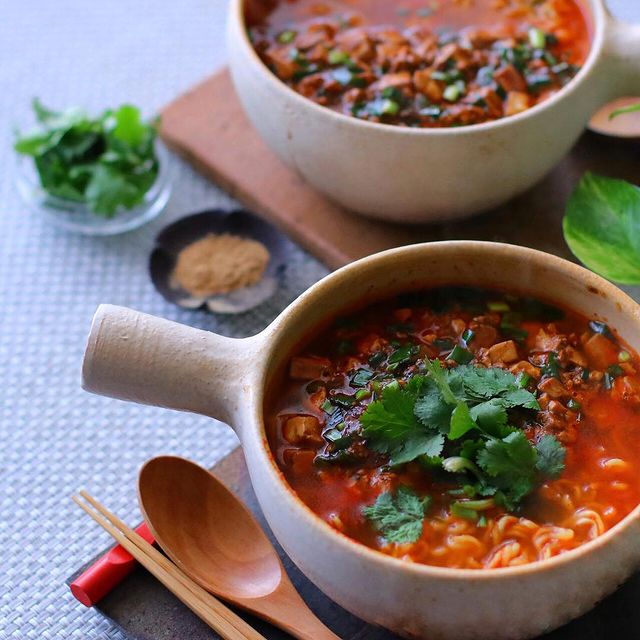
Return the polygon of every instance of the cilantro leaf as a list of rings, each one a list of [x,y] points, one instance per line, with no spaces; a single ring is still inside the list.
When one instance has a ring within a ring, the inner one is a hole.
[[[519,388],[506,391],[503,395],[500,396],[506,407],[521,407],[536,410],[540,409],[538,402],[534,395],[534,394],[523,388]]]
[[[533,490],[535,478],[535,466],[538,458],[536,449],[531,444],[522,431],[516,431],[501,439],[490,438],[483,449],[477,454],[477,461],[479,465],[491,478],[490,484],[495,485],[500,491],[501,501],[509,510],[513,510],[521,499]]]
[[[544,435],[536,445],[536,449],[538,454],[538,459],[536,465],[536,469],[547,477],[558,478],[565,468],[564,461],[565,463],[566,450],[554,436],[550,435]]]
[[[537,459],[536,451],[522,431],[516,431],[502,439],[492,438],[487,441],[484,450],[480,451],[477,458],[478,464],[490,475],[494,477],[504,475],[514,478],[526,474],[530,474],[535,466]]]
[[[449,439],[454,440],[458,439],[477,426],[476,425],[471,415],[468,405],[460,400],[456,406],[452,413],[450,423]]]
[[[508,418],[505,404],[502,399],[494,398],[477,405],[470,410],[471,419],[475,421],[480,429],[487,434],[498,438],[506,436],[510,430],[507,426]]]
[[[433,457],[441,454],[444,443],[444,436],[425,427],[418,419],[414,412],[417,397],[424,385],[424,376],[414,376],[404,387],[396,381],[386,386],[380,400],[370,403],[361,417],[362,431],[370,446],[376,451],[389,455],[391,464],[400,464],[408,462],[422,455]]]
[[[430,375],[432,380],[436,383],[445,402],[449,404],[456,404],[457,400],[448,382],[448,372],[442,365],[439,359],[431,360],[427,358],[424,363],[426,368]]]
[[[40,129],[16,140],[14,148],[20,154],[32,157],[43,189],[50,195],[75,202],[84,202],[92,212],[112,218],[120,209],[130,209],[143,202],[145,195],[156,181],[159,165],[155,152],[156,124],[143,122],[139,109],[130,105],[124,105],[115,110],[107,110],[97,118],[91,118],[80,109],[71,109],[61,112],[50,110],[35,99],[33,108]]]
[[[453,407],[444,400],[435,382],[432,378],[426,378],[422,394],[418,399],[415,405],[414,412],[416,416],[426,427],[438,429],[441,433],[448,433],[450,428],[451,418]]]
[[[389,492],[379,495],[375,503],[362,509],[363,515],[372,522],[388,542],[402,544],[416,542],[422,534],[425,513],[430,505],[431,500],[429,496],[420,499],[412,490],[405,486],[400,486],[393,497]]]
[[[540,409],[534,394],[521,387],[517,377],[509,371],[497,368],[484,368],[471,366],[457,367],[458,374],[461,378],[463,388],[471,401],[478,401],[487,400],[493,398],[503,398],[505,407],[509,408],[518,406],[531,409]]]

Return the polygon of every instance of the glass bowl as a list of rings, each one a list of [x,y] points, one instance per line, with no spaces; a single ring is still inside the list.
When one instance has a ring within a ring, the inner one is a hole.
[[[87,235],[100,236],[115,235],[136,229],[157,217],[164,210],[171,192],[170,157],[164,146],[156,144],[156,152],[159,163],[158,175],[155,182],[145,195],[142,203],[132,209],[119,209],[113,217],[109,218],[93,212],[85,204],[50,195],[42,187],[32,158],[20,158],[16,186],[26,206],[31,210],[46,217],[58,226],[71,231]]]

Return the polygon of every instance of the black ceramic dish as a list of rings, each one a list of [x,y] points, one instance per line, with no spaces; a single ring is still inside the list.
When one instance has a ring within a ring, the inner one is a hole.
[[[212,209],[184,217],[164,228],[157,237],[154,248],[150,256],[149,269],[152,282],[161,295],[169,301],[187,309],[203,309],[216,313],[235,314],[247,311],[261,304],[274,294],[279,285],[286,266],[285,249],[286,238],[271,225],[255,215],[243,210],[227,211]],[[176,287],[171,278],[179,252],[187,246],[211,233],[216,234],[226,233],[253,239],[262,243],[270,253],[270,258],[261,281],[255,285],[230,292],[203,298],[197,298],[185,291]]]

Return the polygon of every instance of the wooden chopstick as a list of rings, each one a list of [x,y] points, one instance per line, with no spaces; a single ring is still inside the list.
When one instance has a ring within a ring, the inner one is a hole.
[[[73,501],[77,504],[104,529],[141,564],[198,616],[226,640],[267,640],[235,613],[184,574],[178,567],[97,501],[82,490],[80,494],[96,511],[92,510],[77,496],[73,496]]]

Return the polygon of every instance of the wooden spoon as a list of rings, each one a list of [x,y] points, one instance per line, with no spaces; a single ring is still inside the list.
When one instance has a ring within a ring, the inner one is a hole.
[[[162,456],[150,460],[141,469],[138,486],[140,505],[147,525],[163,550],[183,572],[208,591],[268,621],[301,640],[340,640],[308,608],[289,579],[274,548],[258,523],[243,503],[207,470],[185,459],[171,456]]]

